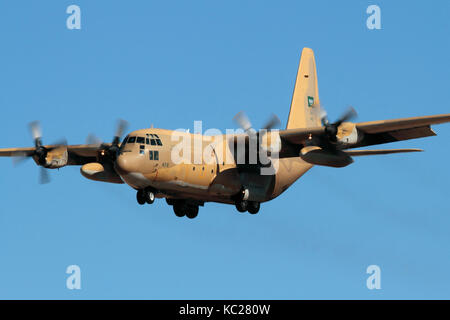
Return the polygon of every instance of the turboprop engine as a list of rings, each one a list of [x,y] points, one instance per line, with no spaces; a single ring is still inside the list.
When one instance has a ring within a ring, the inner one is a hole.
[[[340,149],[347,146],[351,146],[356,144],[363,138],[362,133],[359,132],[355,124],[347,121],[356,116],[356,112],[351,106],[336,122],[332,123],[329,122],[325,111],[323,109],[322,124],[325,128],[325,136],[316,141],[317,145],[312,138],[310,143],[301,149],[299,156],[306,162],[316,165],[326,166],[339,168],[347,166],[354,162],[350,155]]]
[[[40,168],[39,183],[48,183],[51,179],[46,169],[58,169],[67,165],[68,163],[68,156],[67,143],[64,139],[58,143],[48,146],[44,146],[42,142],[42,131],[38,121],[35,121],[29,124],[30,130],[35,144],[34,149],[28,152],[24,152],[21,154],[16,154],[13,160],[14,164],[18,164],[24,161],[24,160],[32,158]]]

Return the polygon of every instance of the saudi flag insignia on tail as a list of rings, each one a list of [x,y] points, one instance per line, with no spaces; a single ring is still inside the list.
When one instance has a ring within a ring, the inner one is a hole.
[[[310,96],[308,96],[308,106],[311,107],[314,103],[314,97]]]

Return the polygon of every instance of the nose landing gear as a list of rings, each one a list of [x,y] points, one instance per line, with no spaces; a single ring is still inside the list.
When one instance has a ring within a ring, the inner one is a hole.
[[[155,193],[153,190],[149,189],[141,189],[137,191],[136,197],[138,204],[143,205],[146,203],[148,204],[152,204],[154,202],[155,198]]]
[[[144,193],[145,200],[147,204],[151,204],[153,203],[155,199],[155,195],[153,191],[149,190],[145,190]]]
[[[136,197],[138,204],[143,205],[147,202],[146,201],[145,199],[143,190],[138,190],[136,196]]]

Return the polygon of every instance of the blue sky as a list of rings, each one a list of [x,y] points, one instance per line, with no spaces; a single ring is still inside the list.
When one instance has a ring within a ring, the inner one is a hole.
[[[204,128],[231,128],[233,115],[244,109],[256,126],[262,125],[272,112],[277,114],[285,125],[301,50],[305,46],[315,49],[321,101],[333,120],[350,104],[358,110],[360,121],[445,113],[450,113],[450,45],[448,41],[450,8],[449,1],[286,1],[76,1],[5,1],[0,4],[0,104],[1,108],[0,147],[28,146],[32,144],[27,125],[31,120],[41,119],[46,144],[66,137],[71,144],[83,143],[90,131],[110,142],[117,118],[129,120],[131,130],[150,127],[193,129],[193,120],[202,120]],[[15,169],[9,159],[1,159],[0,184],[0,298],[85,299],[103,298],[150,299],[339,299],[450,298],[450,205],[448,201],[450,174],[448,169],[450,125],[435,126],[437,137],[399,143],[394,147],[421,147],[426,153],[358,158],[353,165],[342,169],[315,167],[280,197],[263,205],[258,216],[239,214],[233,206],[207,203],[196,220],[178,219],[164,200],[145,207],[138,206],[131,187],[97,183],[81,177],[78,166],[50,172],[54,181],[46,186],[37,184],[38,169],[31,161]],[[366,29],[366,7],[372,3],[381,6],[382,31]],[[366,289],[366,267],[374,263],[382,267],[381,291]],[[72,3],[81,6],[82,30],[67,30],[65,9]],[[81,266],[82,290],[67,290],[65,269],[72,264]]]

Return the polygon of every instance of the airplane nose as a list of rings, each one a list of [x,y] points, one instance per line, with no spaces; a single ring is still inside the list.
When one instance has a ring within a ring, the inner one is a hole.
[[[115,167],[116,171],[118,171],[119,174],[124,174],[128,172],[129,172],[129,159],[127,159],[127,156],[123,155],[119,155],[115,163]]]

